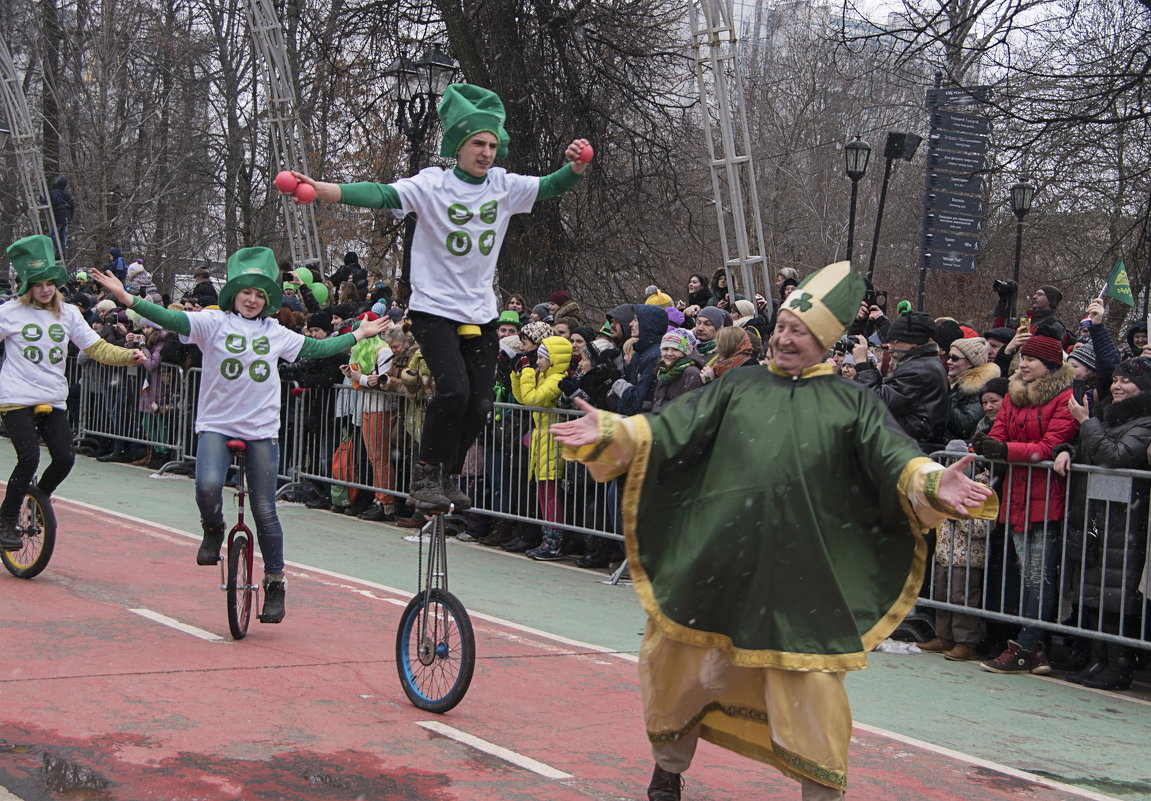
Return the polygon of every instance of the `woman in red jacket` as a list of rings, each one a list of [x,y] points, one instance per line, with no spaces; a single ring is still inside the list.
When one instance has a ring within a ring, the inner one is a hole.
[[[1074,371],[1064,363],[1064,354],[1059,342],[1049,336],[1033,335],[1022,348],[1019,369],[1010,379],[1009,388],[989,435],[977,435],[972,444],[978,454],[1010,463],[999,521],[1009,525],[1019,565],[1023,589],[1020,615],[1038,621],[1050,619],[1057,602],[1061,520],[1064,516],[1065,480],[1045,468],[1022,466],[1052,459],[1055,446],[1075,441],[1079,425],[1068,408]],[[1050,673],[1046,657],[1037,652],[1043,628],[1028,624],[997,658],[981,664],[983,669],[998,673]]]

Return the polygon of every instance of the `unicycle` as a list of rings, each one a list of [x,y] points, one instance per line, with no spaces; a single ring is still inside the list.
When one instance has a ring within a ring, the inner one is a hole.
[[[238,470],[237,499],[238,510],[237,521],[227,536],[227,558],[220,561],[221,577],[221,589],[226,590],[228,623],[232,637],[238,641],[246,636],[252,611],[259,603],[259,585],[253,581],[254,549],[252,532],[244,523],[244,505],[246,486],[245,458],[247,443],[241,440],[230,440],[225,445],[237,460]]]
[[[447,570],[446,533],[443,513],[433,513],[420,532],[420,587],[401,615],[396,644],[397,667],[401,685],[410,702],[419,709],[435,713],[444,713],[456,706],[466,694],[473,675],[475,658],[474,633],[470,619],[462,603],[448,591]],[[426,571],[423,565],[423,544],[426,537],[429,545]]]
[[[33,483],[28,486],[17,517],[17,531],[23,539],[22,548],[12,551],[0,550],[0,560],[11,574],[20,578],[32,578],[38,575],[45,569],[53,554],[56,537],[56,518],[49,498]],[[52,413],[53,407],[46,404],[34,406],[34,414],[41,415]]]
[[[16,577],[30,579],[40,574],[46,567],[53,553],[56,537],[56,518],[49,498],[32,483],[25,494],[17,519],[17,531],[24,540],[20,550],[0,551],[0,558],[8,571]]]

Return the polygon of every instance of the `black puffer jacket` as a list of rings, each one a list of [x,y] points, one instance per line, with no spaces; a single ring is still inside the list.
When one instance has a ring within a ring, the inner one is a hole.
[[[901,358],[896,368],[886,379],[882,379],[877,369],[870,363],[857,365],[857,381],[873,390],[884,403],[907,434],[914,439],[927,451],[943,444],[949,405],[949,388],[947,375],[940,361],[936,344],[929,342],[911,350]]]
[[[1087,509],[1087,532],[1082,532],[1084,515],[1074,513],[1068,534],[1068,560],[1083,564],[1081,585],[1080,596],[1085,606],[1118,614],[1135,615],[1142,606],[1142,597],[1137,591],[1145,561],[1149,486],[1146,480],[1134,479],[1130,503],[1090,500]],[[1101,403],[1096,411],[1098,416],[1090,418],[1081,425],[1077,445],[1072,451],[1074,460],[1080,463],[1112,468],[1148,469],[1148,447],[1151,443],[1151,394],[1145,393],[1123,401]],[[1075,494],[1080,509],[1085,493],[1085,475],[1075,474]]]

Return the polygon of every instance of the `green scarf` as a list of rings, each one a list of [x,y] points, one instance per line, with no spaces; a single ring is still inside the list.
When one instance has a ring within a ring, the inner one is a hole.
[[[680,377],[686,369],[694,363],[692,359],[685,355],[678,360],[674,366],[668,367],[661,362],[657,372],[657,380],[664,385],[672,383]]]
[[[707,342],[697,342],[696,349],[702,355],[708,355],[715,351],[718,342],[714,339]]]

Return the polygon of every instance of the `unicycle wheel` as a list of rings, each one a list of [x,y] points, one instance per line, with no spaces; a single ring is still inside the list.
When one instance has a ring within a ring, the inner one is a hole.
[[[17,521],[17,530],[23,538],[23,548],[13,551],[0,551],[0,559],[11,574],[20,578],[32,578],[40,574],[46,567],[53,554],[56,536],[56,520],[52,506],[47,496],[34,486],[30,486],[24,497]]]
[[[467,692],[474,671],[475,645],[473,628],[465,608],[455,596],[445,590],[433,588],[430,592],[422,591],[412,598],[401,616],[396,645],[397,667],[401,685],[412,704],[420,709],[435,713],[444,713],[456,706]]]
[[[234,639],[239,640],[246,636],[249,625],[253,605],[252,564],[251,540],[247,535],[240,533],[230,539],[228,549],[228,565],[226,586],[228,621],[230,632]]]

